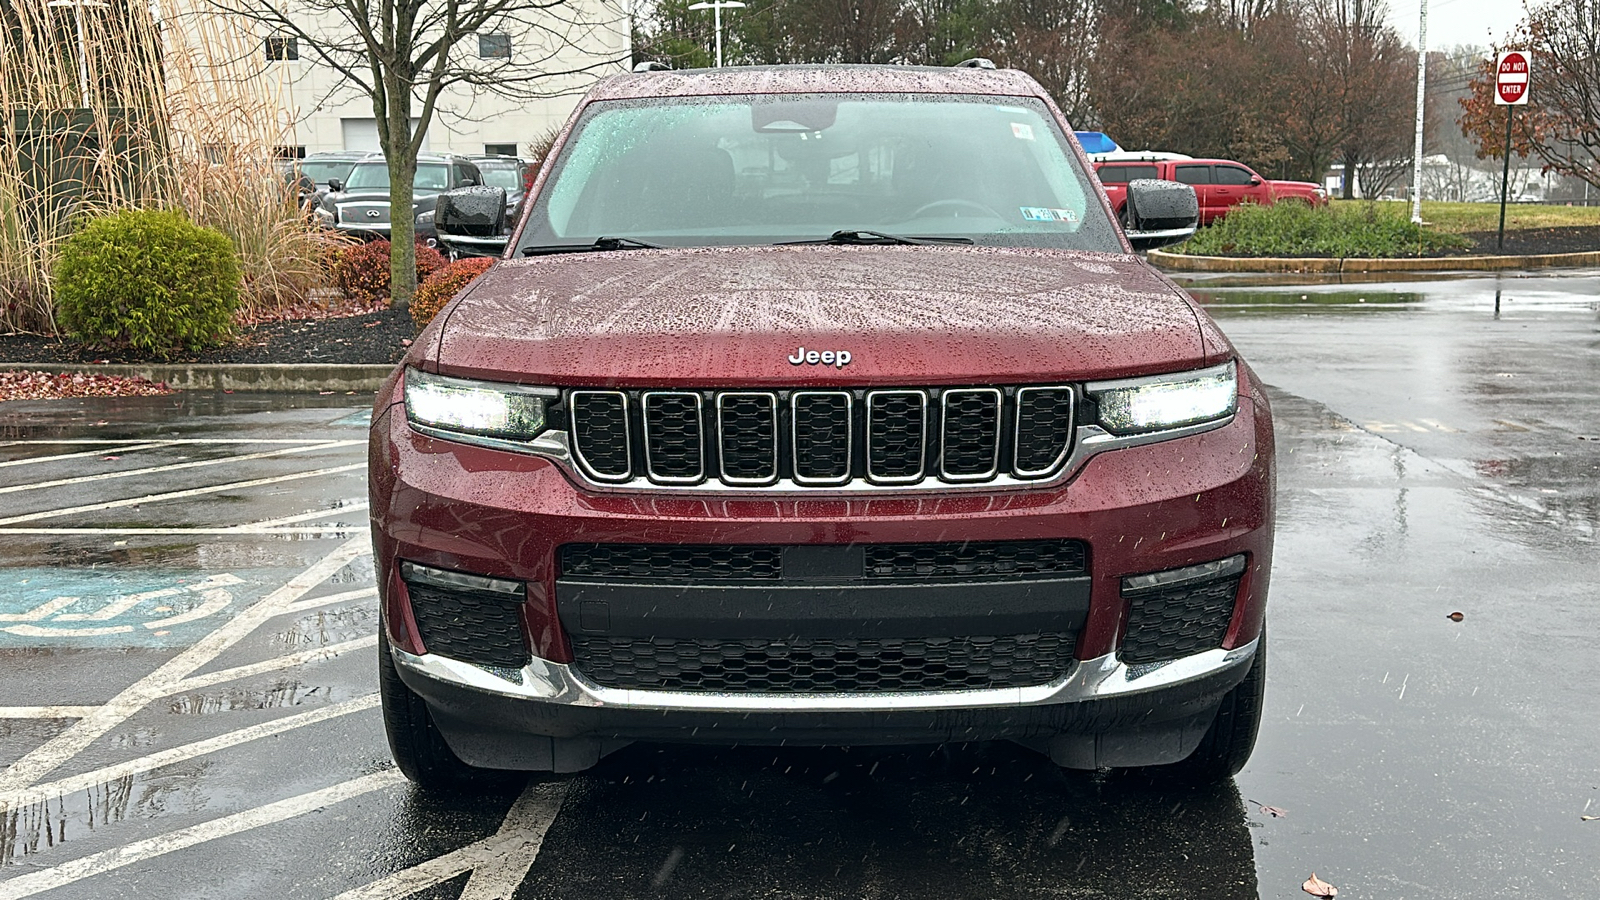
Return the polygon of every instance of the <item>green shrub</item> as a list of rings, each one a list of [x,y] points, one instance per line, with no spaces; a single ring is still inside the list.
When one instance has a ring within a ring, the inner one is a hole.
[[[1262,257],[1389,258],[1445,255],[1470,249],[1471,242],[1459,236],[1437,232],[1412,223],[1404,213],[1372,204],[1311,207],[1303,203],[1285,203],[1267,207],[1245,204],[1232,209],[1225,217],[1203,228],[1172,252],[1213,256]]]
[[[180,211],[128,210],[95,219],[65,241],[52,271],[52,286],[61,323],[74,338],[99,345],[133,349],[161,357],[179,350],[196,350],[225,342],[230,335],[233,317],[239,302],[241,272],[232,242],[218,231],[193,224]]]
[[[493,258],[464,258],[451,263],[432,275],[418,288],[408,309],[419,328],[426,326],[437,313],[458,293],[493,264]]]
[[[347,247],[340,252],[334,266],[335,281],[342,292],[348,297],[366,305],[379,305],[387,302],[391,292],[390,262],[391,244],[388,240],[376,240]],[[447,261],[439,251],[418,243],[415,248],[416,281],[420,285],[431,275],[445,266]]]

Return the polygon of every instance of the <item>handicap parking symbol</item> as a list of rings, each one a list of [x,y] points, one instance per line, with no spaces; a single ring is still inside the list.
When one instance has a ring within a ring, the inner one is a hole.
[[[95,570],[11,569],[0,578],[0,644],[83,644],[99,646],[160,646],[184,642],[198,628],[214,628],[214,619],[234,605],[250,582],[234,573],[203,574],[191,572],[109,573]],[[7,635],[27,640],[6,640]]]

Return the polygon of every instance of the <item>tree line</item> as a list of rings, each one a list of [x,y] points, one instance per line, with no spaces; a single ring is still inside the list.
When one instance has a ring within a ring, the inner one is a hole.
[[[1104,130],[1125,147],[1237,159],[1272,177],[1320,181],[1331,164],[1341,163],[1368,185],[1395,178],[1410,158],[1415,108],[1416,53],[1389,24],[1386,0],[748,0],[746,9],[724,13],[724,51],[727,64],[858,63],[948,65],[976,56],[1025,71],[1042,83],[1078,130]],[[709,12],[688,10],[689,0],[663,0],[634,24],[635,58],[665,61],[679,68],[711,66],[712,22]]]

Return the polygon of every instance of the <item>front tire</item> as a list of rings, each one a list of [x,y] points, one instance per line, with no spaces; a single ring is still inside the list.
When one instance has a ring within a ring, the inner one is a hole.
[[[459,759],[445,741],[435,724],[424,700],[404,684],[399,675],[384,628],[380,623],[379,645],[379,688],[386,734],[393,758],[401,772],[410,780],[426,790],[458,790],[486,785],[505,775],[471,766]]]
[[[1186,759],[1170,765],[1148,767],[1144,771],[1153,777],[1186,785],[1199,786],[1215,784],[1229,779],[1242,770],[1253,752],[1262,716],[1266,674],[1266,632],[1263,626],[1253,662],[1244,679],[1224,696],[1214,720],[1194,752]]]

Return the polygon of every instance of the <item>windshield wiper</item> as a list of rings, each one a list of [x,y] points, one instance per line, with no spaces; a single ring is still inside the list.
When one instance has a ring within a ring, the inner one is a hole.
[[[962,244],[973,244],[974,240],[968,237],[948,236],[903,236],[872,230],[838,230],[825,239],[778,242],[782,245],[863,245],[880,244],[921,245],[947,243]]]
[[[632,249],[663,249],[661,246],[630,238],[613,236],[603,236],[588,244],[543,245],[526,247],[522,252],[526,256],[575,252],[614,251]]]

